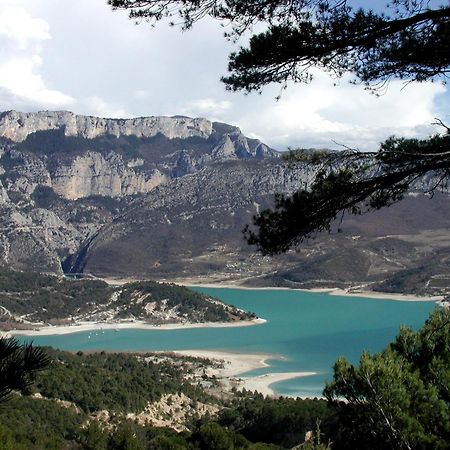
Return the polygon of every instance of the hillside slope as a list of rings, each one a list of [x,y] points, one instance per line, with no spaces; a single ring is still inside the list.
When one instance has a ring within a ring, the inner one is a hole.
[[[285,166],[276,152],[259,141],[245,137],[238,128],[225,124],[183,117],[153,117],[121,120],[79,116],[66,112],[19,113],[5,111],[0,117],[0,262],[16,269],[60,273],[64,272],[93,274],[98,277],[217,280],[246,280],[248,285],[277,285],[302,287],[363,285],[367,288],[424,294],[449,291],[450,210],[448,192],[438,193],[431,201],[424,193],[427,184],[419,183],[415,191],[399,203],[385,210],[357,217],[345,217],[339,233],[321,234],[303,244],[297,251],[271,258],[261,256],[245,243],[241,231],[255,213],[271,204],[275,193],[291,193],[311,181],[311,173],[303,169],[293,170]]]
[[[81,322],[114,323],[141,321],[153,325],[180,323],[233,322],[254,319],[255,315],[226,304],[216,298],[198,293],[185,287],[172,284],[147,281],[130,283],[119,286],[112,286],[100,280],[71,280],[61,277],[28,272],[17,272],[1,268],[0,273],[0,330],[19,329],[27,329],[49,325],[75,325]]]

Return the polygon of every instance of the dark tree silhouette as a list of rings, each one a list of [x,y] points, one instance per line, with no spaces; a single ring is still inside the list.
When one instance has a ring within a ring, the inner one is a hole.
[[[449,42],[450,36],[450,7],[431,8],[429,0],[392,0],[381,13],[372,10],[354,9],[344,0],[258,0],[254,1],[232,0],[107,0],[114,9],[130,9],[130,17],[138,21],[143,19],[154,22],[168,17],[186,30],[207,15],[232,25],[232,31],[225,34],[229,37],[238,37],[257,23],[267,23],[267,30],[252,36],[248,47],[230,55],[229,69],[232,75],[222,78],[231,90],[243,89],[249,91],[259,89],[270,82],[303,81],[311,80],[310,67],[320,67],[338,76],[351,72],[364,82],[382,82],[392,77],[422,81],[449,74],[450,60]]]
[[[379,152],[361,152],[349,150],[329,152],[293,151],[286,155],[286,159],[292,164],[315,171],[314,182],[306,188],[298,191],[289,197],[277,195],[274,209],[263,210],[259,215],[254,217],[254,224],[258,229],[256,233],[248,225],[244,232],[249,243],[256,245],[263,254],[274,254],[286,251],[317,231],[329,231],[333,221],[346,212],[358,214],[388,206],[401,199],[412,185],[422,179],[430,196],[437,188],[447,186],[450,175],[450,153],[449,146],[450,136],[448,133],[423,140],[398,138],[391,138],[382,144]]]
[[[136,20],[157,21],[168,17],[186,30],[206,15],[233,25],[227,37],[237,38],[257,23],[267,24],[266,30],[251,37],[248,47],[231,54],[229,62],[229,75],[222,78],[229,90],[257,91],[272,81],[286,86],[287,81],[308,82],[312,80],[311,68],[318,67],[336,77],[349,73],[354,75],[354,82],[360,82],[377,92],[392,78],[414,81],[446,80],[450,71],[450,8],[424,0],[391,0],[382,12],[362,8],[354,9],[344,0],[256,0],[251,2],[240,0],[108,0],[113,9],[130,9],[130,17]],[[449,130],[442,122],[446,133],[423,140],[392,138],[386,141],[376,153],[362,153],[355,151],[308,153],[303,152],[291,153],[289,159],[316,171],[315,181],[304,190],[297,191],[292,197],[277,196],[274,209],[263,211],[253,219],[257,230],[246,228],[245,233],[249,243],[256,244],[263,253],[270,254],[287,251],[315,231],[328,230],[333,220],[344,212],[359,213],[387,206],[400,199],[416,180],[428,174],[431,179],[430,192],[447,184],[450,166]]]
[[[0,340],[0,402],[7,400],[13,390],[23,391],[32,383],[37,372],[48,366],[49,362],[49,358],[42,349],[34,347],[30,344],[20,344],[15,338],[5,338],[3,336]]]

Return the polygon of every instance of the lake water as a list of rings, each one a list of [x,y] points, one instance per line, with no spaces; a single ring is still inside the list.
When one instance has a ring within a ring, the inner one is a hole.
[[[81,332],[72,334],[32,337],[35,345],[47,345],[66,350],[121,350],[144,351],[160,350],[211,349],[243,353],[266,353],[278,355],[280,359],[269,360],[270,367],[250,372],[255,375],[270,372],[313,371],[319,375],[280,382],[271,387],[278,393],[284,395],[321,395],[325,381],[332,379],[332,366],[337,357],[345,356],[352,362],[357,362],[362,351],[366,350],[372,352],[381,350],[394,338],[400,325],[407,325],[415,329],[419,328],[436,306],[434,302],[405,302],[354,297],[342,297],[320,293],[284,290],[243,290],[223,288],[196,288],[197,291],[216,296],[225,302],[250,311],[267,320],[266,324],[246,327],[226,328],[204,328],[180,330],[106,330],[102,332]]]

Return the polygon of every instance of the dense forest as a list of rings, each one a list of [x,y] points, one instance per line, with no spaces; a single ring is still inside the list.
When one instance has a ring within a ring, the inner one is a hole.
[[[205,359],[165,354],[109,354],[105,353],[85,354],[79,352],[75,354],[46,348],[52,362],[46,370],[38,374],[35,384],[29,391],[15,396],[0,408],[0,440],[2,449],[209,449],[275,449],[290,448],[294,445],[303,442],[305,433],[316,428],[318,421],[326,424],[332,421],[333,412],[324,400],[276,399],[265,398],[260,394],[249,392],[236,393],[233,398],[220,398],[211,396],[203,388],[201,382],[207,379],[206,375],[195,376],[202,373],[202,368],[216,363]],[[143,411],[148,404],[154,404],[168,394],[178,395],[182,393],[197,405],[214,405],[218,414],[202,414],[200,408],[186,419],[184,430],[179,433],[168,427],[153,427],[151,421],[139,423],[135,416],[131,421],[128,413]]]
[[[98,450],[115,449],[200,449],[204,450],[253,449],[279,449],[292,448],[294,444],[303,443],[305,435],[308,431],[316,429],[317,421],[331,421],[332,413],[324,400],[303,400],[285,399],[281,402],[273,399],[264,399],[259,395],[246,394],[247,404],[244,410],[238,406],[239,402],[226,406],[227,417],[214,419],[207,417],[193,421],[190,430],[180,432],[167,428],[154,427],[150,425],[140,425],[119,415],[111,422],[107,424],[92,419],[83,411],[61,405],[58,401],[27,397],[16,397],[9,402],[8,406],[0,409],[0,433],[1,449],[94,449]],[[226,424],[232,414],[236,426],[241,419],[243,425],[230,427]],[[278,431],[271,437],[270,427],[273,422]],[[249,425],[249,416],[254,412],[255,416]]]
[[[402,328],[395,340],[382,351],[374,354],[363,353],[358,365],[352,365],[343,357],[336,361],[333,380],[326,384],[323,399],[266,398],[255,392],[213,389],[220,381],[204,369],[212,365],[218,367],[222,362],[163,353],[131,354],[65,352],[45,348],[51,362],[47,369],[37,374],[34,385],[15,394],[0,406],[0,449],[192,449],[209,450],[246,449],[373,450],[448,450],[450,446],[450,308],[435,309],[420,331]]]
[[[185,380],[186,376],[193,373],[195,366],[207,364],[200,359],[183,357],[175,358],[158,358],[151,354],[136,355],[121,353],[97,353],[85,354],[81,352],[74,354],[46,348],[52,360],[49,369],[39,374],[35,384],[34,390],[47,398],[56,398],[71,402],[86,413],[90,413],[102,410],[107,410],[115,413],[134,412],[142,411],[149,402],[153,402],[160,399],[163,394],[182,393],[195,400],[208,402],[212,400],[202,389]]]

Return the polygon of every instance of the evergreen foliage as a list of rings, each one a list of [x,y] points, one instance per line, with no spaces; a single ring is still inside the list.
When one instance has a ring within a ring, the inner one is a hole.
[[[106,282],[95,280],[72,280],[36,273],[12,271],[3,267],[0,271],[0,304],[13,314],[21,316],[26,315],[29,321],[49,321],[53,319],[63,319],[75,314],[81,314],[91,311],[95,306],[107,304],[114,290]],[[3,316],[2,320],[9,320],[8,316]]]
[[[177,432],[172,429],[138,425],[119,416],[114,419],[111,428],[106,427],[100,422],[91,419],[83,412],[77,412],[72,408],[63,407],[55,401],[25,397],[17,397],[12,400],[10,410],[0,410],[0,449],[5,450],[39,450],[43,449],[56,450],[65,449],[110,450],[128,449],[145,450],[277,450],[292,448],[264,442],[252,442],[242,435],[211,420],[196,425],[191,432]],[[326,446],[309,443],[299,447],[314,450],[327,450]]]
[[[334,367],[334,379],[327,386],[324,392],[328,400],[338,408],[341,439],[336,448],[381,449],[409,449],[432,450],[448,449],[450,440],[450,310],[445,308],[435,310],[422,328],[417,333],[407,328],[402,328],[395,341],[383,352],[372,355],[366,353],[362,355],[358,366],[353,366],[344,358],[339,358]]]
[[[181,376],[188,373],[189,365],[174,365],[173,361],[156,363],[142,355],[108,354],[75,355],[54,350],[48,350],[53,362],[50,370],[39,374],[35,388],[43,395],[73,402],[73,406],[63,406],[51,400],[26,397],[15,397],[0,409],[0,435],[5,449],[71,448],[102,449],[134,448],[139,449],[269,449],[296,448],[324,450],[331,449],[386,450],[447,450],[450,438],[450,309],[435,309],[419,332],[402,327],[397,337],[384,351],[373,355],[363,354],[357,367],[342,358],[335,363],[334,378],[323,391],[328,400],[268,399],[259,394],[243,393],[224,408],[217,419],[206,417],[190,424],[191,432],[177,433],[173,430],[139,426],[124,419],[122,413],[141,410],[147,401],[157,399],[164,393],[183,392],[192,398],[207,402],[212,400],[199,388],[188,385]],[[95,421],[87,422],[87,413],[107,408],[114,418],[110,429]],[[311,431],[310,437],[305,443],[305,434]]]
[[[196,387],[185,381],[184,377],[187,367],[174,365],[172,361],[156,362],[146,359],[145,355],[136,356],[131,354],[117,353],[73,354],[56,350],[46,349],[52,361],[48,370],[39,374],[35,384],[35,390],[45,397],[62,399],[73,403],[86,412],[93,412],[101,410],[106,410],[118,413],[129,412],[141,412],[149,402],[157,401],[164,394],[181,392],[193,399],[209,402],[211,398],[205,394],[202,389]]]
[[[450,174],[450,133],[423,140],[399,138],[390,138],[383,144],[378,152],[366,152],[362,153],[350,150],[335,152],[325,152],[293,151],[285,157],[293,166],[309,167],[315,174],[313,183],[289,197],[278,195],[273,209],[262,210],[254,219],[254,224],[257,228],[256,232],[247,226],[244,232],[249,243],[254,244],[265,254],[274,254],[287,251],[315,233],[322,231],[330,231],[334,221],[345,213],[358,214],[388,206],[401,199],[410,187],[429,174],[429,179],[424,182],[429,193],[433,193],[438,188],[447,186]]]
[[[99,314],[105,311],[111,311],[110,317],[117,319],[137,318],[151,322],[158,322],[186,320],[190,322],[210,322],[240,320],[255,318],[254,314],[242,311],[230,305],[225,305],[215,298],[201,294],[184,287],[169,283],[160,283],[150,281],[131,283],[118,287],[113,287],[102,281],[87,279],[76,280],[41,274],[13,271],[0,267],[0,305],[8,311],[0,316],[0,324],[11,326],[15,324],[13,316],[20,316],[30,322],[54,322],[71,320],[73,316],[90,319],[91,315]],[[176,316],[168,319],[156,319],[148,316],[145,307],[148,302],[152,302],[157,310],[176,310]]]
[[[363,82],[382,84],[393,77],[410,80],[422,81],[448,76],[450,63],[449,41],[450,35],[450,8],[443,6],[436,7],[424,0],[393,0],[380,12],[367,8],[354,8],[348,1],[332,0],[270,0],[251,2],[239,0],[176,0],[172,1],[154,0],[107,0],[114,9],[128,9],[132,19],[154,22],[169,17],[173,24],[180,23],[185,30],[207,15],[232,25],[233,30],[225,35],[236,39],[247,31],[252,31],[253,24],[260,23],[266,24],[266,30],[251,37],[248,48],[243,48],[230,55],[229,68],[231,74],[223,79],[229,89],[250,91],[257,90],[272,82],[284,83],[288,80],[299,82],[308,82],[312,79],[311,68],[319,67],[339,77],[349,71]]]
[[[313,399],[303,399],[283,398],[277,399],[265,398],[261,395],[253,398],[243,398],[236,402],[233,407],[222,410],[219,419],[219,424],[240,434],[249,440],[255,442],[264,442],[278,445],[284,448],[290,448],[302,442],[307,432],[315,429],[317,421],[321,422],[323,427],[327,427],[333,416],[333,412],[325,400]]]
[[[144,282],[130,283],[125,285],[122,290],[118,301],[124,306],[123,315],[131,314],[138,316],[143,315],[143,307],[141,303],[133,303],[133,296],[137,294],[142,295],[150,294],[149,300],[156,303],[156,307],[159,308],[164,304],[164,308],[177,308],[178,315],[189,317],[191,321],[197,322],[226,321],[230,321],[230,313],[220,304],[215,303],[215,299],[193,291],[183,286],[176,285],[171,283],[161,283],[146,281]],[[241,311],[230,305],[230,310],[234,316],[243,320],[254,316],[255,315]]]
[[[71,446],[77,437],[83,423],[87,418],[84,414],[80,414],[69,408],[65,408],[52,400],[46,400],[15,396],[8,402],[7,406],[0,408],[0,448],[4,450],[8,449],[15,450],[54,450],[66,448],[75,448]]]

